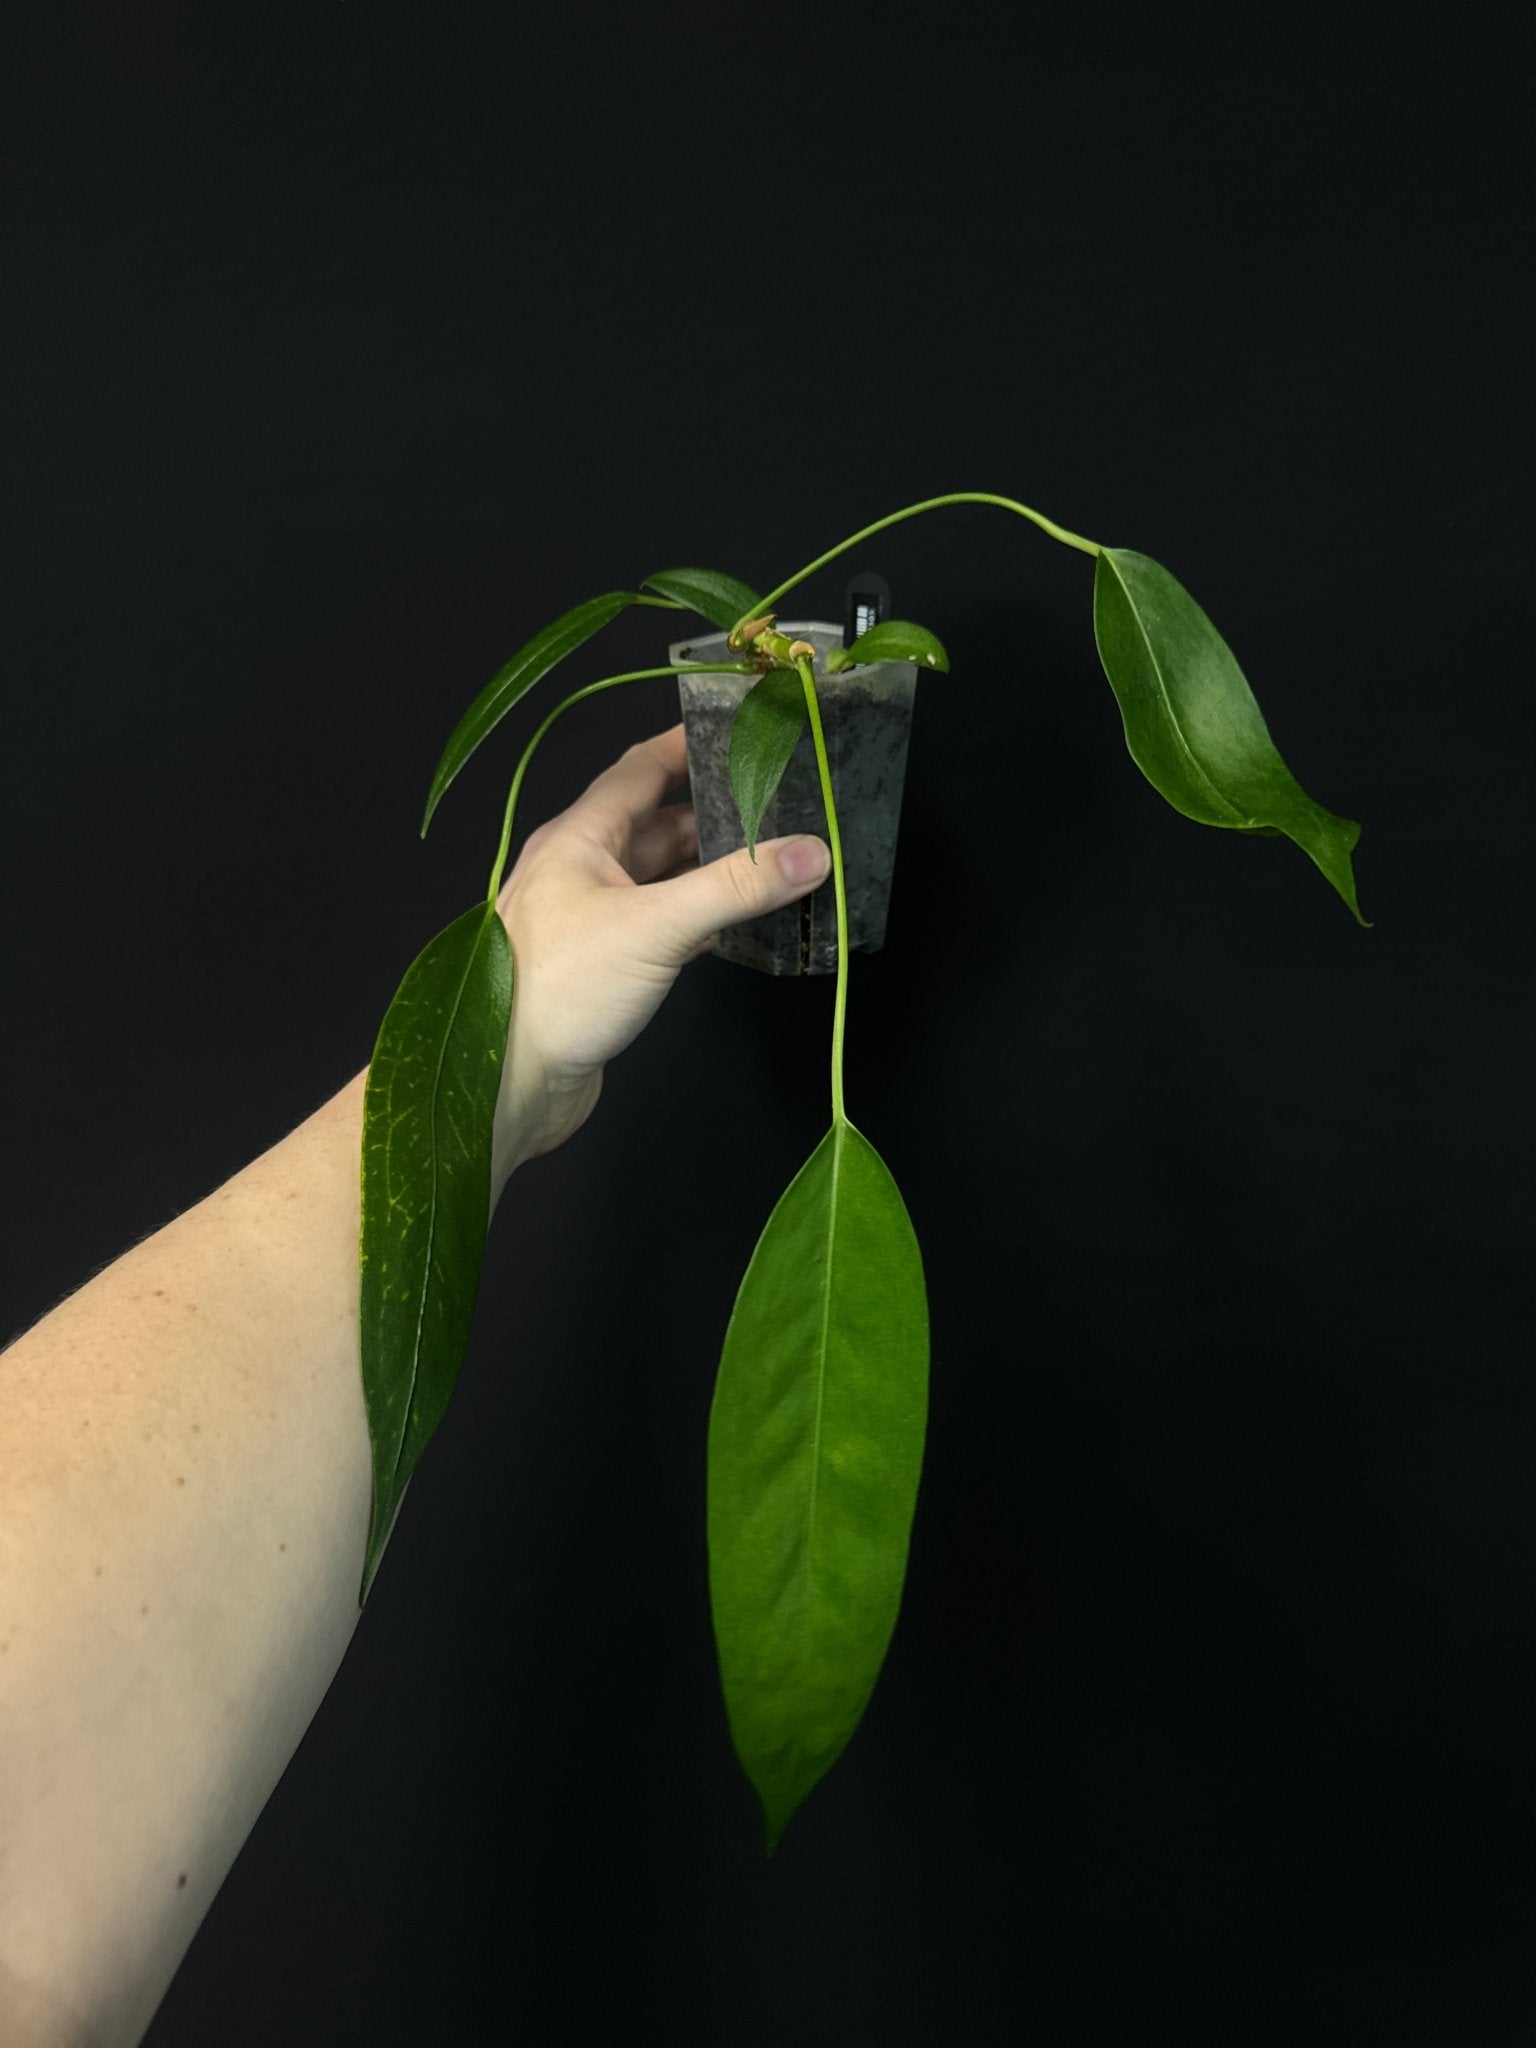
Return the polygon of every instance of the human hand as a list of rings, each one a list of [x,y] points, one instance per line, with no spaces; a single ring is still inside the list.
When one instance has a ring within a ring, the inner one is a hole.
[[[683,966],[710,950],[719,929],[797,901],[825,880],[831,857],[823,840],[806,834],[758,842],[755,866],[744,848],[701,867],[693,806],[660,801],[687,779],[685,728],[680,724],[628,749],[575,803],[531,833],[497,899],[515,959],[513,1009],[497,1114],[493,1179],[498,1192],[515,1165],[563,1144],[584,1122],[600,1097],[604,1065],[636,1037],[655,1012]],[[801,876],[786,872],[785,855],[802,849],[815,855],[815,866]]]

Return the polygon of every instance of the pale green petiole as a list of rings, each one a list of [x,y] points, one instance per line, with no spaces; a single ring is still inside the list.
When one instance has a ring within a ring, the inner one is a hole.
[[[1031,521],[1057,541],[1093,556],[1101,552],[1100,545],[1061,526],[1044,515],[1021,503],[998,495],[978,492],[962,492],[936,497],[905,508],[864,528],[825,553],[760,600],[760,612],[767,612],[786,594],[818,569],[861,541],[901,521],[931,509],[956,503],[988,503],[1010,510]]]
[[[806,698],[826,817],[832,858],[837,924],[837,968],[831,1066],[833,1124],[845,1122],[843,1087],[843,1055],[848,967],[848,924],[844,864],[825,739],[810,663],[803,655],[796,660]]]
[[[548,713],[527,743],[512,780],[505,808],[503,827],[487,893],[487,901],[494,905],[499,890],[510,845],[516,805],[526,770],[539,743],[556,720],[577,702],[614,686],[631,681],[695,671],[745,673],[757,673],[752,663],[691,663],[670,665],[623,673],[599,680],[574,692]]]

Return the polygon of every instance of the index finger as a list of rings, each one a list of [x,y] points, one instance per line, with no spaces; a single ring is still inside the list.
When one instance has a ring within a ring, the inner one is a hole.
[[[655,809],[665,795],[687,780],[687,755],[684,725],[680,722],[668,730],[632,745],[620,758],[594,780],[578,804],[592,810],[607,828],[625,833]]]

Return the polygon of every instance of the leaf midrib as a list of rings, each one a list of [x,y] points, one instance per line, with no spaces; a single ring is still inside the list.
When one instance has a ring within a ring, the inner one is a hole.
[[[838,1192],[846,1119],[838,1118],[833,1127],[833,1147],[828,1206],[828,1220],[820,1339],[819,1343],[815,1417],[812,1438],[812,1465],[806,1544],[807,1615],[811,1613],[814,1538],[830,1322],[833,1260],[837,1232]]]
[[[410,1382],[404,1407],[399,1441],[391,1471],[391,1485],[397,1482],[409,1433],[419,1370],[426,1301],[431,1281],[431,1262],[438,1206],[438,1179],[437,1113],[440,1082],[447,1049],[488,921],[483,920],[468,953],[441,1043],[429,1101],[429,1125],[431,1142],[432,1182],[428,1216],[428,1232],[416,1327],[412,1348]]]
[[[1146,630],[1134,597],[1110,549],[1101,551],[1124,595],[1137,632],[1145,647],[1169,725],[1184,755],[1198,780],[1219,806],[1228,810],[1236,821],[1250,823],[1258,821],[1244,818],[1244,814],[1226,798],[1210,779],[1188,741],[1177,717],[1154,646]]]

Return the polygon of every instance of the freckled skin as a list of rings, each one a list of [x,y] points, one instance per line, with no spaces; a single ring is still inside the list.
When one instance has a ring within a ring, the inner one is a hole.
[[[6,1782],[22,1793],[0,1816],[8,1896],[27,1904],[44,1887],[69,1887],[49,1993],[89,2010],[150,2005],[174,1974],[205,1896],[215,1892],[329,1687],[356,1625],[374,1476],[359,1371],[359,1166],[367,1069],[276,1146],[261,1154],[210,1202],[195,1203],[9,1346],[6,1369],[28,1393],[25,1411],[7,1396],[1,1492],[9,1515],[11,1478],[25,1485],[34,1543],[0,1589],[0,1602],[28,1636],[26,1656],[6,1665]],[[616,851],[558,826],[508,881],[497,907],[529,957],[552,962],[545,1030],[535,974],[524,978],[522,1069],[498,1106],[493,1193],[518,1165],[563,1143],[595,1105],[602,1064],[642,1027],[691,934],[695,959],[738,900],[681,872],[675,925]],[[621,840],[655,810],[648,786],[684,787],[682,726],[664,741],[631,751],[593,799]],[[80,1559],[109,1547],[140,1587],[143,1641],[120,1626],[122,1578],[110,1608],[80,1583]],[[166,1506],[164,1464],[207,1413],[211,1457],[187,1510]],[[546,1087],[546,1058],[579,1026],[580,1087]],[[172,1875],[173,1901],[144,1879],[176,1845],[196,1858],[202,1877],[189,1915],[190,1864]],[[0,2048],[9,2048],[4,1963],[0,1960]],[[20,1745],[11,1741],[13,1699],[27,1711]],[[271,1546],[271,1519],[285,1519],[296,1535]],[[156,1312],[179,1301],[200,1330]],[[76,1435],[88,1413],[96,1459]],[[61,1486],[47,1490],[36,1475],[58,1467]]]

